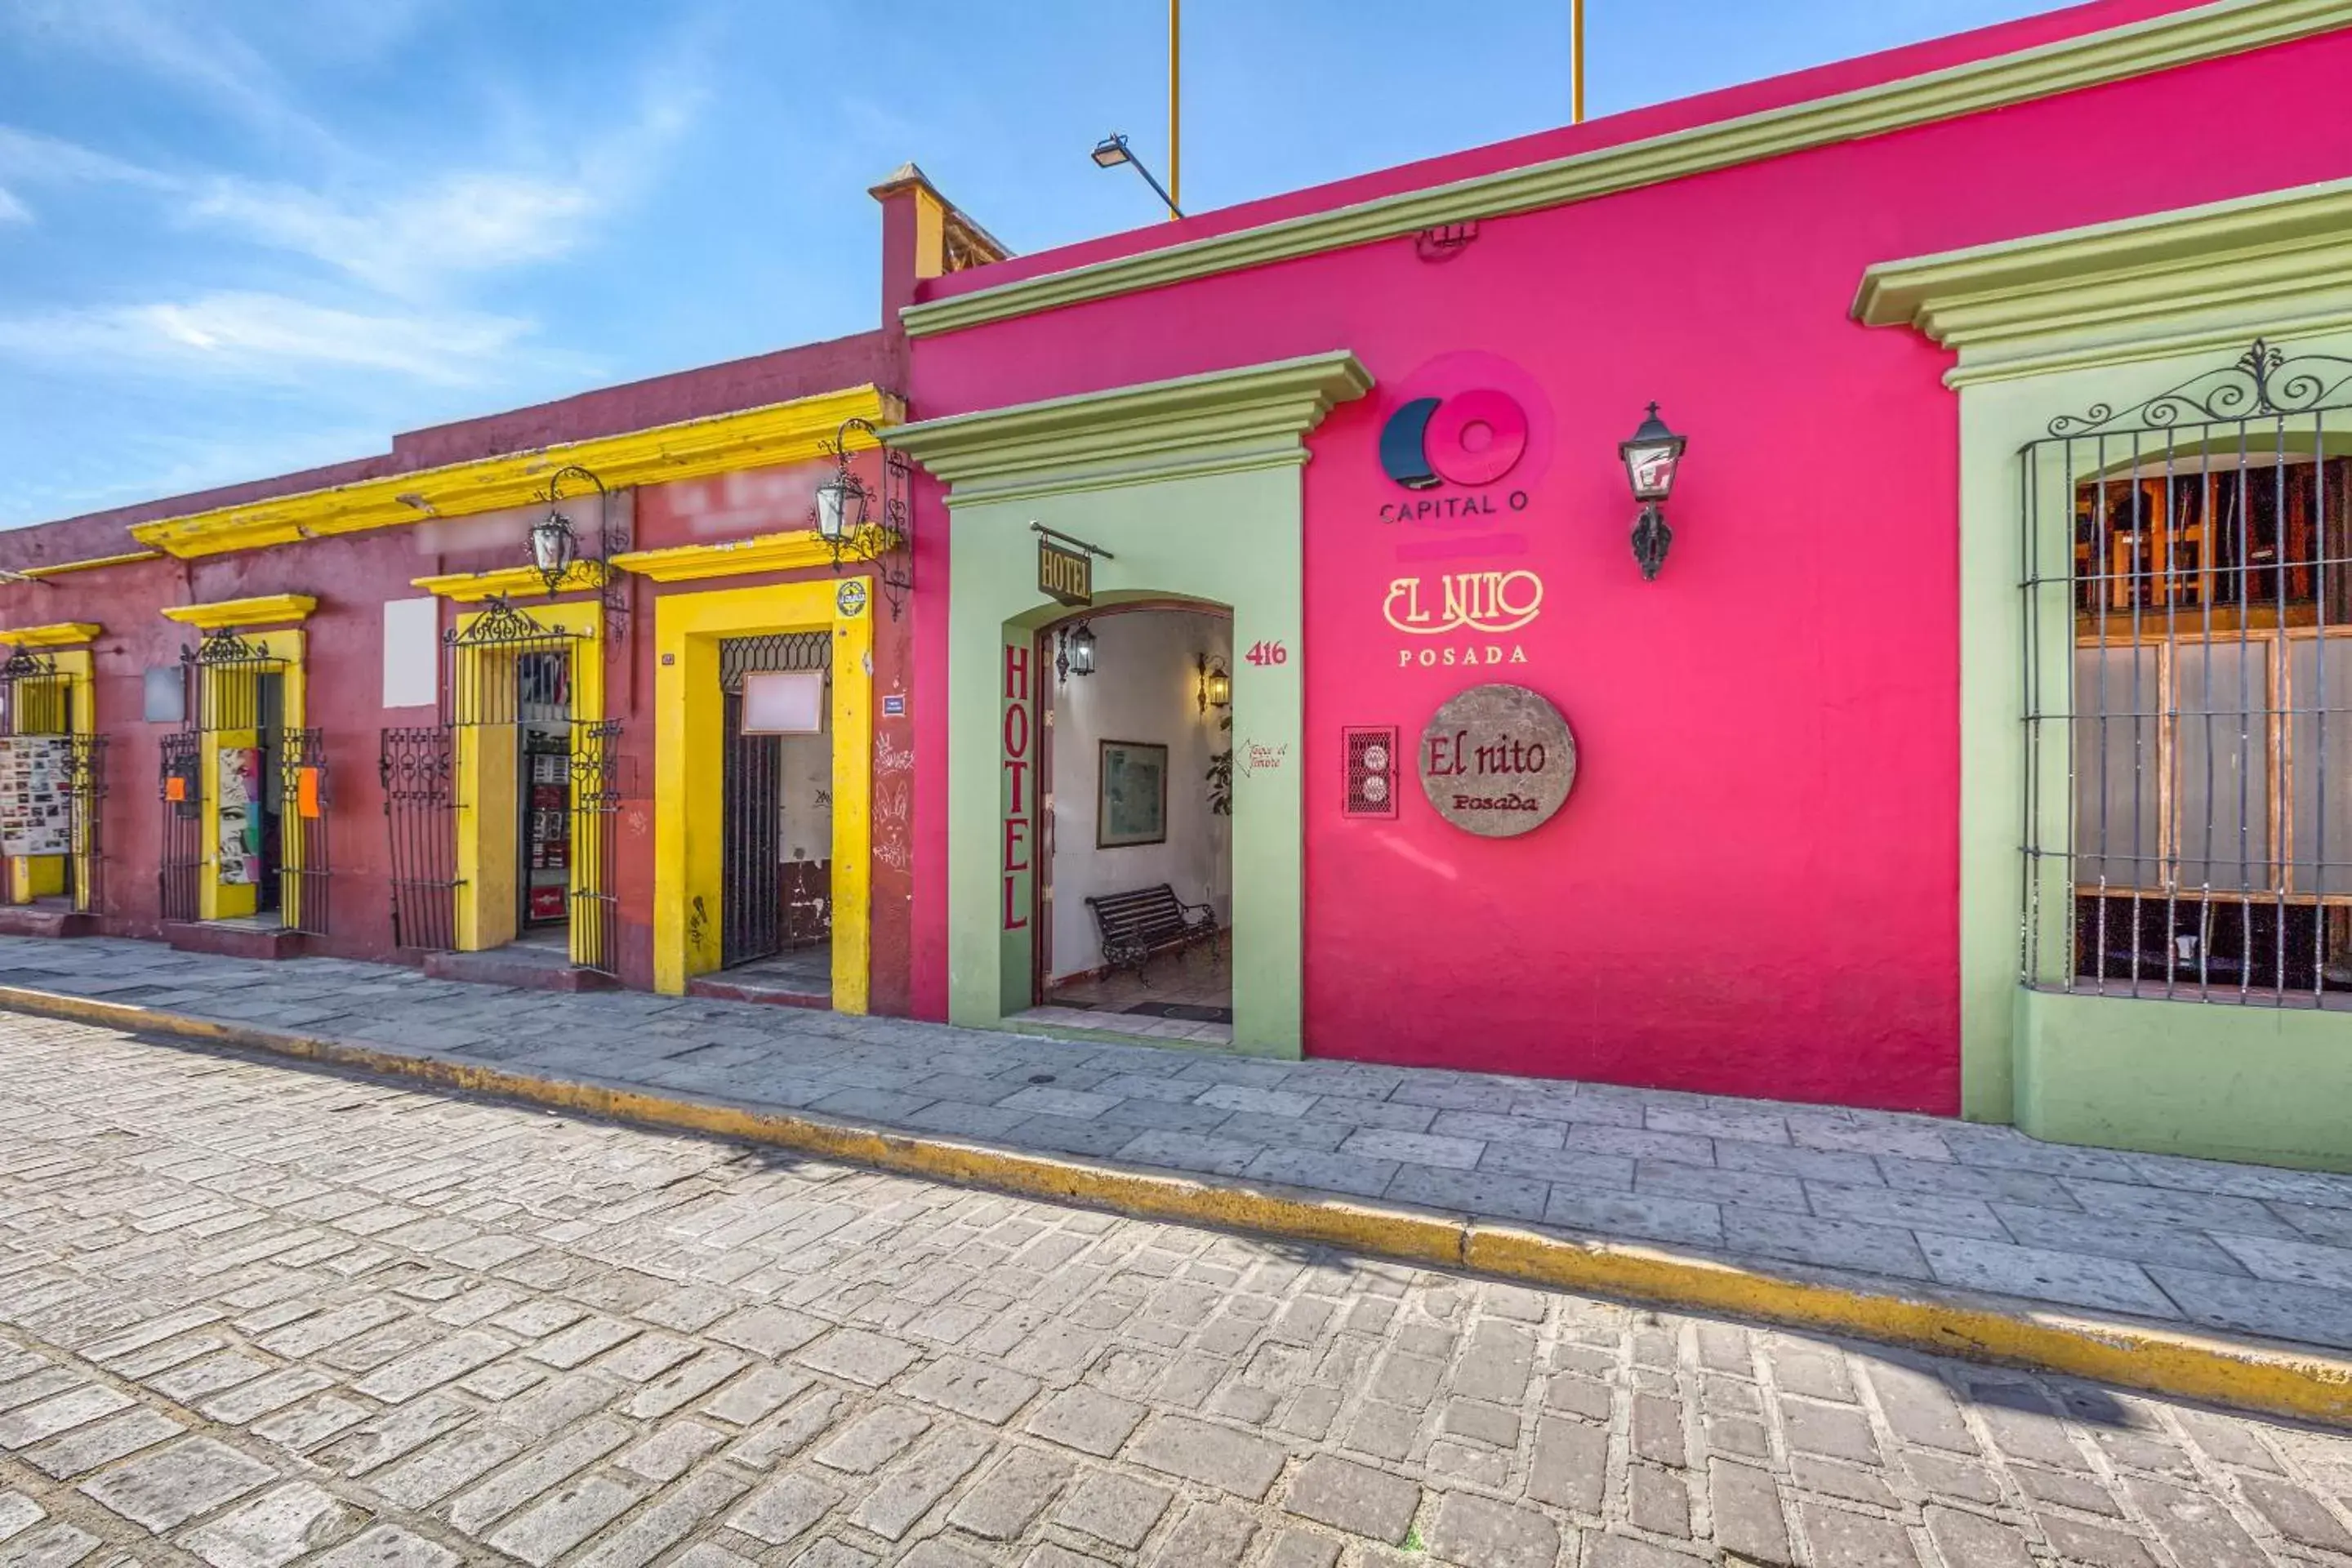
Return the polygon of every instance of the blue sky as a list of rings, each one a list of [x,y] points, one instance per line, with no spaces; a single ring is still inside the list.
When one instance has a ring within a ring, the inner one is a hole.
[[[594,386],[867,329],[877,322],[878,222],[866,187],[909,158],[1002,240],[1024,252],[1150,222],[1153,198],[1129,172],[1096,170],[1087,150],[1118,128],[1165,174],[1163,0],[912,0],[866,7],[782,0],[3,0],[0,25],[0,526],[12,526],[382,450],[394,431],[523,405]],[[1201,210],[1551,126],[1568,119],[1567,1],[1189,0],[1185,7],[1185,205]],[[2027,0],[1589,0],[1589,110],[1596,115],[2043,9]]]

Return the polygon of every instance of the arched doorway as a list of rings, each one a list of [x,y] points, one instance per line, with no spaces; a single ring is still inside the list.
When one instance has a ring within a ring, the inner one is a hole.
[[[1016,1016],[1041,1023],[1222,1045],[1233,1041],[1232,613],[1224,606],[1181,599],[1143,597],[1092,607],[1038,627],[1034,642],[1037,723],[1031,1009]]]

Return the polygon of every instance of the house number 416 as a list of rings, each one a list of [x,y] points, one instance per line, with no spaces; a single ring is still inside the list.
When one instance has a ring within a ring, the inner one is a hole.
[[[1280,641],[1261,641],[1252,646],[1244,656],[1246,661],[1255,666],[1280,665],[1286,663],[1288,656],[1286,645]]]

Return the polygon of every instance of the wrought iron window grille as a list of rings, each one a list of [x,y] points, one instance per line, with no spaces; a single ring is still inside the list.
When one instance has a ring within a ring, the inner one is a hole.
[[[2026,984],[2076,992],[2282,1006],[2352,1007],[2352,359],[2256,341],[2242,354],[2147,398],[2058,416],[2021,453],[2025,775],[2021,969]]]
[[[901,450],[881,446],[878,427],[861,417],[845,420],[833,437],[820,444],[820,451],[835,459],[835,471],[811,509],[811,526],[825,540],[835,574],[853,563],[869,563],[897,620],[915,585],[913,521],[910,501],[911,461]],[[861,434],[876,442],[881,453],[882,476],[878,492],[852,470],[849,444],[852,434]]]

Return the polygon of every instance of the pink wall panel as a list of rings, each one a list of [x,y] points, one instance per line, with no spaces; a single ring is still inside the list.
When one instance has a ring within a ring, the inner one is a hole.
[[[1942,1112],[1958,1109],[1957,401],[1938,379],[1948,359],[1910,333],[1863,330],[1845,312],[1869,263],[2352,174],[2352,118],[2309,114],[2252,159],[2225,138],[2153,136],[2161,126],[2267,124],[2280,104],[2325,104],[2352,75],[2352,34],[2340,34],[2129,83],[1490,223],[1456,260],[1425,263],[1406,237],[916,342],[913,397],[923,418],[1344,347],[1378,383],[1311,437],[1306,495],[1306,1014],[1309,1054],[1574,1077]],[[1528,837],[1482,841],[1442,822],[1412,783],[1394,822],[1343,822],[1337,752],[1343,725],[1397,723],[1411,741],[1444,700],[1484,678],[1516,680],[1551,697],[1576,730],[1582,772],[1565,810]],[[1399,489],[1375,460],[1380,426],[1403,399],[1484,384],[1511,392],[1531,416],[1529,454],[1486,491]],[[1423,637],[1395,631],[1381,608],[1396,579],[1478,569],[1532,571],[1544,584],[1538,617],[1507,635]],[[1676,542],[1660,581],[1643,583],[1625,541],[1634,513],[1614,451],[1653,397],[1692,444],[1670,512]],[[945,842],[937,809],[922,813],[917,1008],[937,1011]],[[921,603],[922,686],[943,691],[943,552]],[[1494,514],[1384,523],[1383,503],[1473,492],[1494,500]],[[1525,663],[1423,668],[1421,649],[1451,647]],[[926,752],[946,751],[937,704],[919,725]],[[948,517],[928,490],[920,522],[936,542]],[[2087,7],[2089,22],[2129,20],[2147,5]]]

